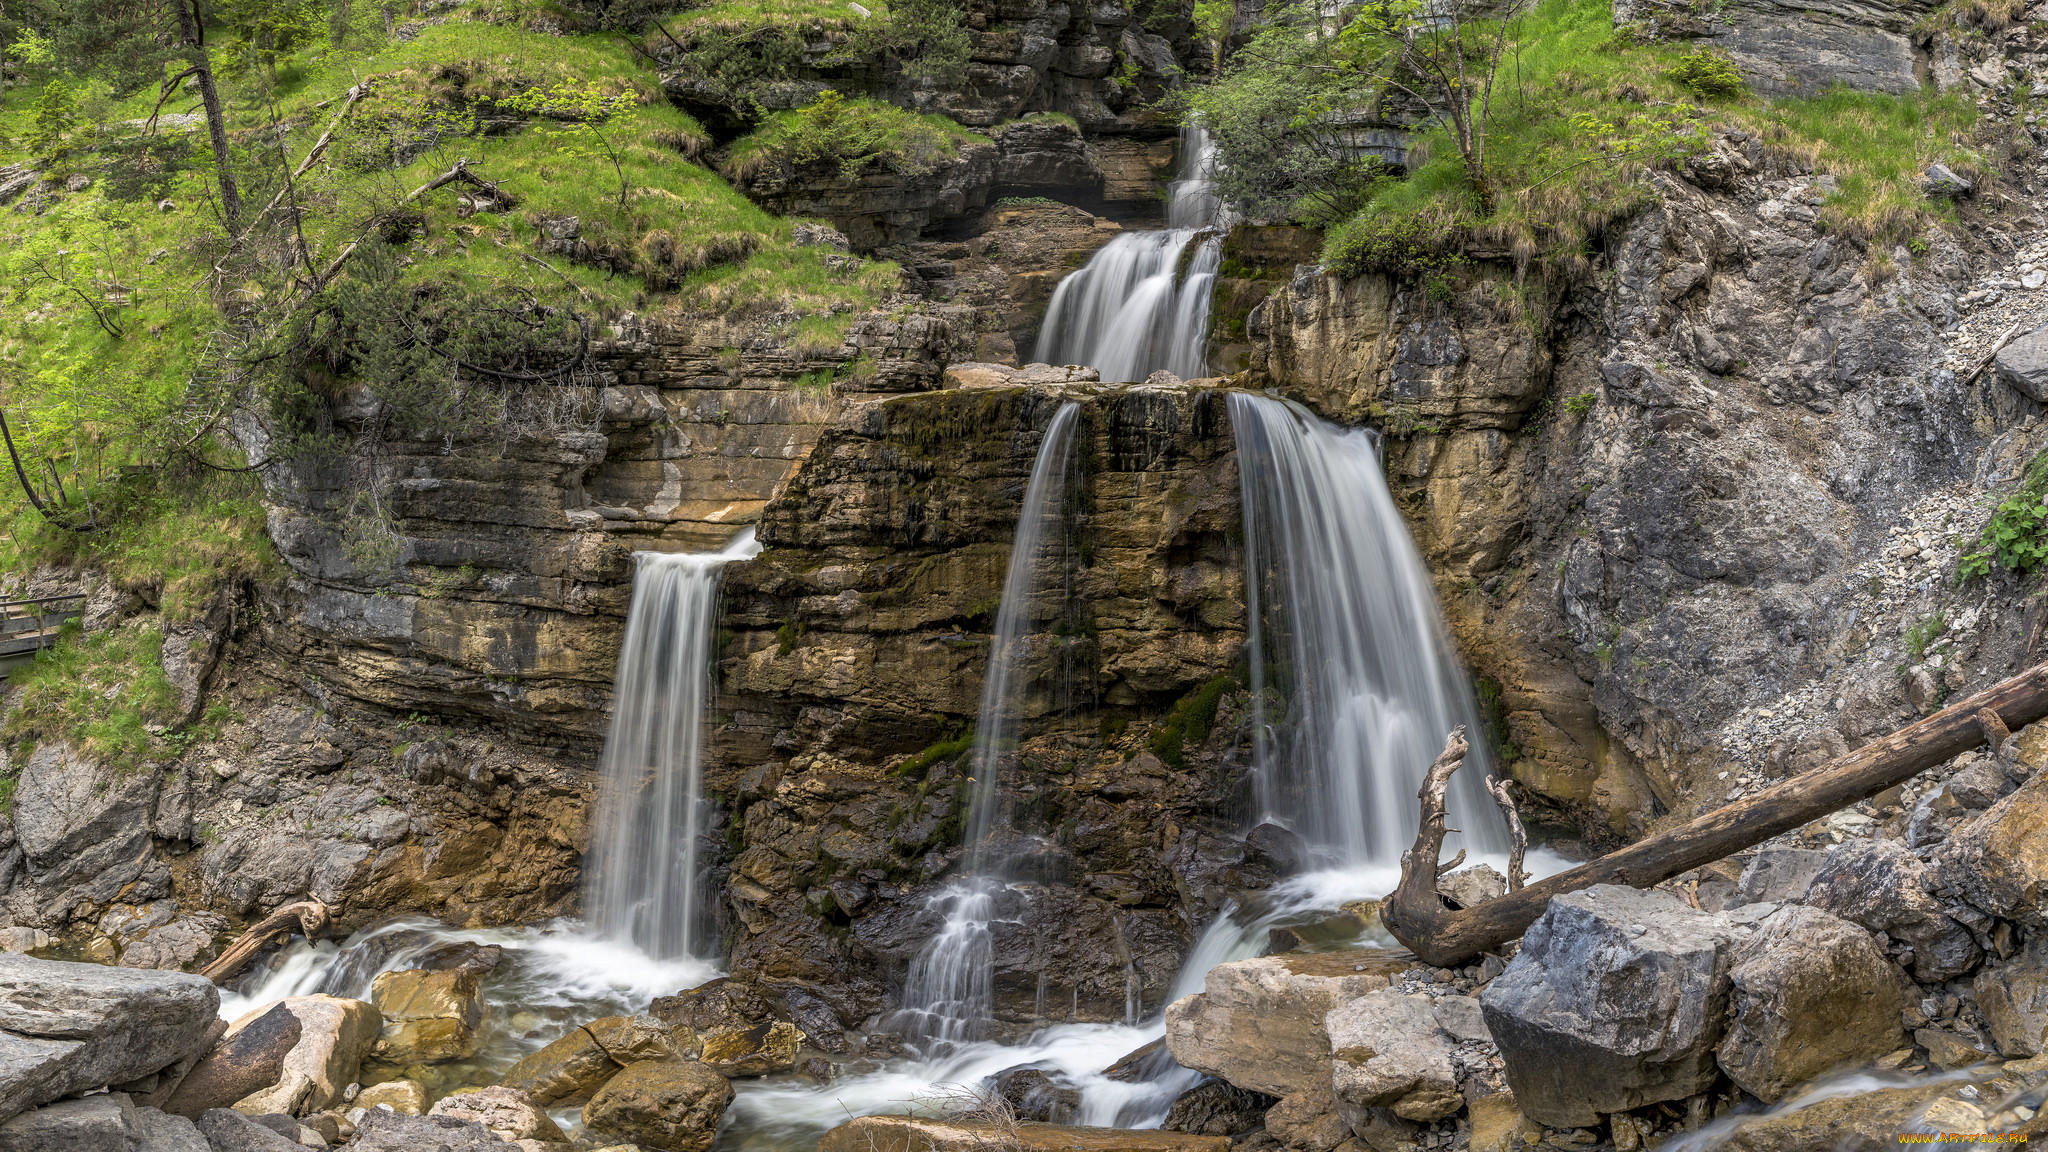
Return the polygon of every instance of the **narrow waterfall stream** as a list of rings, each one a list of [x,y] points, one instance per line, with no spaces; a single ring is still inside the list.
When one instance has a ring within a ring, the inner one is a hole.
[[[992,843],[1000,807],[1001,756],[1014,744],[1029,691],[1030,641],[1042,616],[1038,605],[1050,541],[1064,521],[1064,506],[1075,468],[1073,440],[1080,404],[1062,403],[1045,431],[1025,491],[994,625],[970,761],[973,785],[963,839],[967,849],[960,879],[936,898],[946,906],[944,926],[915,958],[908,974],[901,1008],[891,1022],[907,1039],[935,1052],[963,1041],[983,1039],[993,1015],[993,947],[990,930],[996,891],[1005,881],[1003,864]]]
[[[752,529],[746,529],[720,552],[705,554],[637,553],[633,595],[615,681],[615,703],[601,768],[599,809],[586,865],[586,910],[591,924],[599,933],[628,942],[658,960],[705,954],[711,941],[707,902],[701,889],[698,849],[705,815],[700,770],[703,714],[708,701],[719,582],[725,564],[759,554]]]
[[[1183,128],[1180,150],[1184,175],[1169,187],[1168,227],[1164,230],[1125,232],[1098,251],[1084,267],[1063,278],[1053,294],[1034,354],[1039,362],[1095,366],[1104,381],[1141,381],[1160,369],[1187,379],[1205,375],[1212,286],[1221,263],[1223,206],[1211,186],[1217,151],[1199,125]]]

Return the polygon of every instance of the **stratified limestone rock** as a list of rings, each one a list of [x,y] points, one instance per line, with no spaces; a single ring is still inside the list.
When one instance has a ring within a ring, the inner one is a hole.
[[[1740,930],[1728,919],[1695,911],[1670,894],[1603,884],[1553,899],[1544,915],[1529,928],[1517,957],[1480,995],[1486,1023],[1501,1051],[1509,1084],[1523,1113],[1543,1123],[1564,1128],[1596,1123],[1600,1115],[1693,1095],[1708,1088],[1715,1080],[1714,1046],[1720,1039],[1727,1004],[1729,955]]]
[[[2048,933],[2037,933],[2019,953],[2004,961],[1988,962],[1974,977],[1974,990],[1991,1036],[2001,1054],[2014,1059],[2048,1054]]]
[[[1886,840],[1865,840],[1838,846],[1808,887],[1805,903],[1888,935],[1913,948],[1912,973],[1922,983],[1938,983],[1969,972],[1982,959],[1982,951],[1969,931],[1947,914],[1927,889],[1927,867],[1899,842]]]
[[[804,165],[767,165],[735,182],[743,193],[778,214],[825,218],[846,235],[854,250],[865,253],[914,241],[929,228],[947,223],[984,208],[995,185],[999,149],[990,143],[971,143],[927,173],[909,176],[874,165],[850,180],[838,162],[830,160]]]
[[[0,1125],[0,1152],[127,1152],[138,1148],[144,1132],[131,1097],[124,1093],[107,1093],[47,1105],[18,1115]]]
[[[348,1147],[353,1152],[421,1152],[426,1148],[441,1152],[506,1152],[507,1145],[478,1123],[449,1116],[411,1116],[379,1109],[366,1112],[356,1121],[357,1131]]]
[[[1899,1048],[1906,1040],[1901,1016],[1913,1000],[1912,985],[1860,927],[1815,908],[1787,905],[1767,918],[1754,936],[1736,946],[1729,974],[1732,985],[1728,1030],[1717,1050],[1719,1065],[1739,1087],[1766,1102],[1776,1102],[1794,1089],[1839,1066],[1865,1064]]]
[[[193,1119],[211,1109],[220,1108],[280,1082],[285,1061],[302,1037],[302,1021],[287,1007],[281,1003],[241,1021],[196,1062],[163,1107],[165,1111]]]
[[[1329,1012],[1325,1021],[1333,1056],[1333,1092],[1339,1104],[1357,1108],[1388,1108],[1404,1120],[1430,1123],[1458,1112],[1464,1105],[1452,1056],[1452,1040],[1439,1026],[1431,998],[1386,990],[1367,993]]]
[[[566,1142],[567,1138],[556,1124],[527,1093],[504,1087],[487,1087],[467,1090],[437,1100],[428,1114],[432,1116],[445,1116],[476,1122],[505,1141],[535,1140],[546,1142]]]
[[[1331,1040],[1325,1020],[1333,1010],[1369,993],[1388,988],[1392,976],[1414,964],[1411,956],[1378,950],[1286,954],[1215,966],[1206,976],[1204,992],[1169,1004],[1166,1013],[1166,1040],[1175,1060],[1184,1066],[1219,1077],[1237,1087],[1283,1098],[1308,1089],[1329,1090],[1332,1075]]]
[[[627,1140],[661,1152],[707,1152],[734,1093],[729,1081],[701,1063],[674,1061],[640,1061],[625,1068],[604,1085],[583,1109],[584,1124],[598,1133]]]
[[[1981,814],[1957,826],[1935,859],[1943,881],[1967,902],[1989,914],[2040,930],[2048,929],[2048,773],[2039,773]]]
[[[383,1018],[382,1030],[372,1055],[382,1062],[400,1066],[463,1059],[475,1054],[479,1041],[477,1032],[484,1010],[478,973],[459,969],[438,971],[411,970],[382,973],[372,983],[372,1001]]]
[[[195,976],[42,960],[13,954],[0,954],[0,1118],[10,1117],[30,1107],[66,1096],[139,1079],[197,1054],[218,1011],[218,992],[210,982]]]
[[[20,770],[12,810],[14,832],[29,877],[45,895],[44,905],[56,928],[78,903],[105,905],[141,876],[150,863],[150,817],[160,783],[154,772],[125,772],[81,754],[59,740],[40,743]]]
[[[992,1147],[1014,1148],[1022,1152],[1226,1152],[1231,1145],[1227,1137],[1172,1132],[1061,1126],[1027,1122],[999,1127],[969,1122],[899,1116],[866,1116],[830,1130],[819,1142],[817,1152],[985,1152]]]
[[[277,1083],[236,1101],[234,1109],[249,1115],[278,1114],[302,1116],[328,1108],[341,1101],[345,1088],[356,1080],[361,1063],[377,1040],[382,1022],[377,1009],[368,1002],[323,995],[290,997],[279,1003],[300,1021],[302,1035],[284,1059]],[[258,1014],[253,1013],[235,1022],[232,1027],[243,1027]]]

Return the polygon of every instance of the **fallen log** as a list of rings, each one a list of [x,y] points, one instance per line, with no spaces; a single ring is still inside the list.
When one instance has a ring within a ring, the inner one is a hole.
[[[1438,894],[1439,855],[1445,834],[1445,789],[1467,752],[1462,728],[1454,732],[1429,771],[1419,795],[1422,819],[1413,847],[1403,857],[1400,885],[1380,907],[1388,932],[1423,960],[1441,967],[1460,965],[1521,935],[1556,896],[1598,884],[1618,884],[1644,888],[1762,842],[1904,782],[1923,771],[1988,741],[1997,755],[2010,732],[2048,716],[2048,663],[2035,667],[1822,766],[1584,864],[1470,908],[1451,909]]]
[[[251,927],[217,958],[198,973],[218,985],[233,977],[263,948],[276,938],[301,931],[309,941],[324,933],[333,921],[329,907],[318,900],[307,900],[280,907]]]

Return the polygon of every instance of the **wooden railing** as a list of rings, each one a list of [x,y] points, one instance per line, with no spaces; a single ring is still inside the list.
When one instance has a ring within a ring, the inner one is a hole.
[[[0,658],[31,654],[54,643],[64,623],[82,613],[87,595],[83,593],[20,599],[0,600]]]

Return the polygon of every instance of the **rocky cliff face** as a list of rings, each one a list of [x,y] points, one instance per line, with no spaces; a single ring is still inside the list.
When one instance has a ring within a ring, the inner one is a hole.
[[[2032,399],[1951,359],[1946,336],[1979,255],[1934,237],[1925,256],[1881,252],[1816,230],[1813,213],[1828,180],[1772,165],[1751,140],[1728,137],[1682,173],[1658,177],[1657,203],[1609,236],[1598,278],[1560,291],[1531,316],[1485,280],[1447,303],[1378,277],[1343,283],[1305,270],[1252,316],[1253,366],[1333,418],[1381,422],[1395,433],[1388,457],[1460,641],[1479,674],[1498,682],[1517,775],[1588,824],[1625,834],[1664,813],[1720,801],[1705,770],[1724,767],[1721,726],[1738,712],[1833,671],[1871,644],[1868,561],[1918,502],[1972,477],[1991,438],[2039,413]],[[1775,763],[1842,742],[1811,732],[1786,736]],[[1904,711],[1897,685],[1877,684],[1887,717]]]

